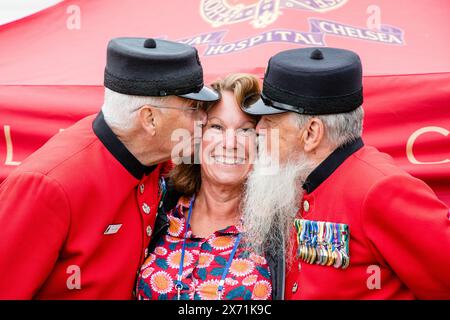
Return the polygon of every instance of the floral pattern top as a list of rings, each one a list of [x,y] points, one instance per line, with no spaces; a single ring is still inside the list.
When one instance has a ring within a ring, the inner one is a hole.
[[[180,293],[180,300],[219,300],[218,288],[221,277],[238,235],[242,230],[241,225],[227,227],[215,232],[207,238],[198,237],[188,228],[182,278],[183,288]],[[179,299],[175,286],[180,264],[181,254],[186,225],[185,217],[189,208],[189,199],[182,197],[175,208],[168,212],[169,226],[167,232],[159,240],[153,252],[149,254],[140,270],[136,286],[136,299],[173,300]],[[221,300],[271,300],[272,288],[269,266],[265,258],[252,252],[241,240],[227,274]]]

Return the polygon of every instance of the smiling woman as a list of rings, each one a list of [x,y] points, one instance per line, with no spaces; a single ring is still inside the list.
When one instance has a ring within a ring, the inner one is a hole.
[[[211,166],[218,169],[213,171],[220,175],[220,171],[230,169],[239,175],[239,168],[232,169],[225,165],[243,164],[244,160],[250,165],[252,161],[254,151],[250,142],[256,126],[257,117],[247,116],[239,107],[246,97],[256,94],[259,94],[260,90],[258,80],[255,76],[249,74],[237,73],[228,75],[228,76],[211,84],[214,89],[221,93],[222,98],[221,101],[212,106],[207,110],[208,116],[208,121],[204,129],[201,147],[201,154],[193,157],[206,164],[205,168],[208,172]],[[176,190],[186,195],[190,196],[199,191],[201,183],[201,168],[199,163],[183,163],[175,167],[171,174],[171,180]],[[248,159],[245,158],[246,148],[249,149]],[[242,177],[238,179],[232,181],[242,181]],[[229,144],[236,142],[236,145]]]
[[[208,120],[203,129],[201,142],[197,157],[201,160],[200,164],[181,164],[175,167],[170,177],[169,186],[174,186],[182,195],[180,199],[169,188],[161,204],[151,243],[148,257],[141,268],[136,289],[137,299],[204,300],[267,300],[272,298],[272,282],[269,262],[264,255],[259,255],[252,251],[243,234],[240,206],[243,186],[251,169],[256,150],[256,118],[245,114],[240,107],[245,97],[259,92],[259,83],[256,77],[246,74],[233,74],[211,85],[221,93],[221,100],[207,109]],[[161,277],[164,281],[164,291],[157,281]],[[174,206],[167,205],[176,197]],[[162,225],[157,221],[165,221]]]

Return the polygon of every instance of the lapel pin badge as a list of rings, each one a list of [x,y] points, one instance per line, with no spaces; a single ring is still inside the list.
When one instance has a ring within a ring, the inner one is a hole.
[[[118,232],[122,225],[123,224],[112,224],[110,225],[106,228],[106,229],[104,233],[106,235],[114,234]]]

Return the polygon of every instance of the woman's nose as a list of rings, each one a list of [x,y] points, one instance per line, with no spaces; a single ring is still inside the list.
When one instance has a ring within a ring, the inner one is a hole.
[[[232,149],[236,148],[236,131],[232,129],[227,129],[225,132],[224,143],[224,147],[227,149]]]

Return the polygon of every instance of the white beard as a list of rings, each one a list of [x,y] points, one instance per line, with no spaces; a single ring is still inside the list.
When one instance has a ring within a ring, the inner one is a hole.
[[[244,234],[244,238],[249,246],[258,253],[268,253],[274,257],[283,253],[289,262],[292,252],[291,235],[294,219],[299,209],[299,205],[304,192],[302,186],[305,180],[316,165],[304,155],[299,156],[295,159],[290,159],[287,164],[267,170],[268,162],[272,163],[270,158],[263,149],[265,144],[260,143],[258,158],[254,165],[253,171],[248,176],[242,204]]]

